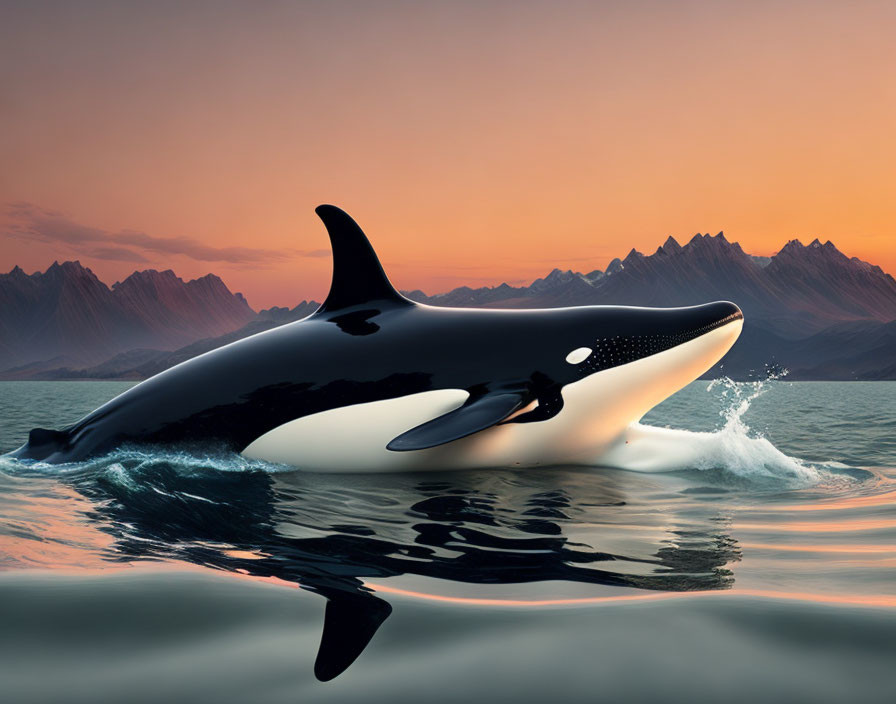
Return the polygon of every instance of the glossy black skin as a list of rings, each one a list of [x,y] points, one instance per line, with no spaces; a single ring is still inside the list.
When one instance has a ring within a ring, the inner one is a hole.
[[[55,461],[77,461],[127,443],[195,444],[198,440],[237,453],[266,432],[293,419],[337,407],[397,397],[435,389],[467,389],[474,398],[497,389],[523,389],[529,400],[539,398],[541,407],[557,402],[560,388],[591,373],[644,356],[633,349],[640,339],[655,337],[658,344],[682,340],[735,314],[730,303],[718,303],[681,309],[646,309],[619,307],[593,307],[524,311],[473,310],[391,305],[358,309],[296,322],[248,338],[180,364],[132,388],[68,429],[66,442],[46,455],[28,444],[15,453],[17,457]],[[566,354],[579,347],[593,347],[602,339],[612,357],[602,365],[591,360],[573,366],[565,361]]]
[[[720,302],[688,308],[660,309],[602,306],[519,311],[436,308],[412,303],[392,290],[362,232],[347,215],[334,208],[325,218],[334,246],[334,281],[330,296],[318,312],[308,318],[239,341],[187,361],[137,385],[63,431],[33,430],[26,445],[12,453],[17,458],[58,462],[79,461],[129,444],[176,445],[195,449],[239,452],[263,434],[291,420],[326,410],[439,389],[466,389],[471,395],[470,403],[490,393],[508,391],[519,395],[523,406],[538,398],[538,409],[515,417],[512,422],[536,422],[553,416],[562,409],[561,387],[591,374],[672,347],[741,315],[734,303]],[[565,355],[578,347],[595,348],[595,353],[581,364],[567,364]],[[349,228],[346,241],[339,239],[339,226]]]

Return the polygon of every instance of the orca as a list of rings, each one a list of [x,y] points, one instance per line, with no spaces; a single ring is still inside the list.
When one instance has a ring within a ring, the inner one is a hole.
[[[53,463],[77,462],[126,446],[143,445],[237,452],[250,458],[317,472],[356,472],[562,465],[601,465],[605,457],[620,465],[628,428],[651,408],[711,368],[735,342],[743,325],[742,311],[728,301],[678,308],[595,306],[522,310],[466,309],[429,306],[409,300],[393,288],[365,234],[349,215],[331,204],[315,209],[330,235],[333,257],[332,285],[324,303],[310,317],[248,337],[185,361],[131,388],[63,430],[33,429],[26,444],[11,453],[15,458]]]

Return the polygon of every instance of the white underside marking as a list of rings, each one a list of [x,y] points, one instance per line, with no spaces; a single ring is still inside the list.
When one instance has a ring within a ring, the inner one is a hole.
[[[257,438],[241,453],[247,457],[319,472],[371,472],[488,467],[527,467],[562,464],[600,465],[615,456],[614,447],[624,440],[624,431],[651,408],[699,376],[719,360],[737,339],[743,322],[736,320],[676,347],[629,363],[596,373],[561,389],[565,407],[553,419],[531,423],[505,423],[438,447],[408,452],[386,451],[386,444],[399,434],[461,406],[469,396],[464,389],[442,389],[396,398],[333,409],[290,421]]]

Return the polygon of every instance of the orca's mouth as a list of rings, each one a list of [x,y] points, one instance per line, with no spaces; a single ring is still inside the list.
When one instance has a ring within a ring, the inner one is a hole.
[[[701,335],[721,327],[737,320],[743,320],[744,318],[742,311],[739,309],[717,321],[707,325],[697,330],[694,337],[698,337]]]

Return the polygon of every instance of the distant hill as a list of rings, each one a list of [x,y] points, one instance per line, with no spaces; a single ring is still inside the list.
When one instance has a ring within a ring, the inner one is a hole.
[[[248,323],[242,327],[220,336],[204,338],[175,350],[135,349],[120,353],[96,365],[82,366],[73,365],[61,359],[56,363],[29,365],[0,372],[0,379],[108,379],[137,380],[146,378],[188,359],[243,338],[308,316],[319,307],[320,303],[304,301],[292,309],[278,307],[262,310]]]
[[[693,305],[720,299],[733,300],[744,310],[746,321],[741,339],[710,375],[726,374],[736,378],[755,378],[787,368],[792,379],[896,379],[896,280],[876,266],[844,255],[831,243],[790,241],[773,257],[751,256],[721,233],[714,236],[697,234],[684,246],[671,237],[650,256],[633,250],[623,259],[614,259],[606,269],[583,273],[556,269],[528,286],[462,287],[431,297],[420,291],[405,292],[409,298],[432,305],[455,307],[527,308],[598,304],[661,306]],[[157,303],[143,281],[161,276],[187,286],[171,272],[142,272],[105,291],[114,294],[134,278],[127,298],[149,318],[141,330],[154,325],[149,344],[126,345],[88,364],[82,362],[75,345],[57,344],[50,354],[0,374],[1,378],[144,378],[191,357],[249,335],[305,317],[318,308],[316,301],[304,302],[294,309],[274,308],[250,315],[235,326],[224,316],[217,321],[225,332],[212,332],[197,340],[195,335],[181,346],[153,344],[152,339],[166,339],[169,324],[177,331],[177,318],[164,318],[183,294],[168,289]],[[114,318],[101,333],[126,337],[121,319]],[[217,277],[212,277],[231,298],[246,303],[239,294],[230,294]],[[84,296],[102,297],[94,289],[85,286]],[[212,296],[207,304],[216,305],[227,296]],[[14,270],[5,278],[26,276]]]
[[[80,366],[101,362],[116,353],[142,347],[172,350],[204,337],[217,336],[243,326],[257,316],[242,295],[231,293],[221,279],[212,274],[185,283],[171,271],[138,271],[110,288],[96,277],[91,270],[76,262],[54,263],[46,271],[27,275],[20,267],[0,276],[0,369],[33,364],[58,357]]]

